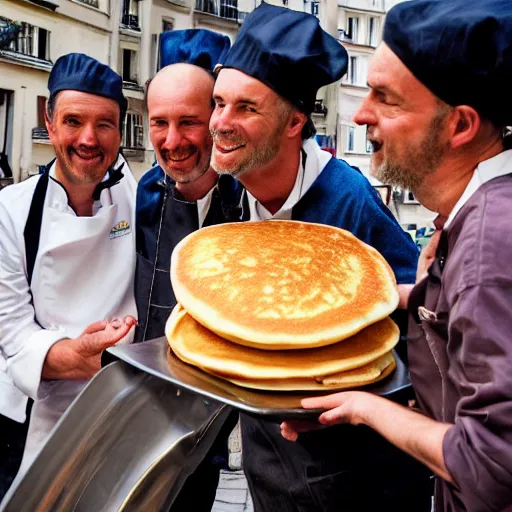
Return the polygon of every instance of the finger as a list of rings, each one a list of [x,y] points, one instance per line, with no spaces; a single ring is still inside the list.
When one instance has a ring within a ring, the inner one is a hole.
[[[331,409],[338,406],[342,403],[344,393],[338,393],[334,394],[320,397],[304,398],[301,402],[302,407],[306,409]]]
[[[349,422],[351,420],[347,416],[346,412],[346,408],[342,405],[320,414],[319,421],[320,423],[326,425],[331,425]]]
[[[299,434],[286,422],[285,422],[281,424],[281,435],[287,440],[293,442],[297,441],[298,437]]]
[[[124,325],[117,329],[108,324],[103,331],[87,334],[78,338],[78,345],[77,350],[86,357],[90,357],[101,353],[106,349],[114,345],[124,337],[128,333],[132,326]]]
[[[106,326],[108,322],[106,321],[108,320],[102,320],[104,321],[99,321],[89,325],[85,329],[82,333],[82,335],[87,334],[89,334],[103,330]]]
[[[112,340],[114,340],[113,343],[114,344],[121,340],[132,329],[133,325],[126,324],[121,321],[118,323],[112,323],[106,326],[105,330],[103,331],[105,335]]]
[[[135,326],[138,325],[137,319],[130,315],[128,315],[124,317],[124,323],[131,326]]]

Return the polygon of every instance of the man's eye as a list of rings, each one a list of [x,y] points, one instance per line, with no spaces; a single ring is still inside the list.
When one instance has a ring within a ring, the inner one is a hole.
[[[163,120],[152,120],[150,124],[152,125],[150,126],[162,127],[167,126],[167,122]]]
[[[185,126],[193,126],[197,124],[197,122],[190,120],[184,120],[183,122],[182,120],[182,125]]]
[[[216,101],[215,104],[215,108],[218,109],[224,108],[224,106],[226,105],[221,102]]]
[[[256,111],[257,110],[253,107],[248,105],[242,105],[242,110],[244,110],[248,112],[255,113]]]
[[[71,126],[78,126],[79,124],[78,120],[71,118],[65,120],[65,124],[67,124]]]

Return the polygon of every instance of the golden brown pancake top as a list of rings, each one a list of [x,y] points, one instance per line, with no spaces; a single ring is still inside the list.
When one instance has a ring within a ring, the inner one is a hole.
[[[178,245],[173,254],[171,269],[172,284],[178,301],[201,323],[226,338],[239,343],[252,346],[264,345],[269,349],[279,349],[327,345],[349,336],[368,325],[385,317],[395,309],[398,299],[394,275],[382,256],[375,250],[346,231],[329,226],[292,221],[266,221],[228,224],[202,229],[190,235]]]

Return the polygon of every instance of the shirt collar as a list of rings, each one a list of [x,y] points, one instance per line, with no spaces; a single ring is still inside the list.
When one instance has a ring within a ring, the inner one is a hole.
[[[471,179],[466,188],[454,207],[444,225],[444,229],[448,228],[457,214],[468,201],[471,197],[482,185],[495,178],[512,173],[512,150],[508,150],[480,163],[475,170]]]
[[[275,219],[290,220],[292,217],[292,209],[306,193],[328,163],[332,157],[328,152],[322,150],[314,139],[307,139],[303,143],[297,175],[293,188],[283,206],[273,215],[251,194],[247,191],[250,214],[250,221]],[[307,155],[303,163],[303,154]]]

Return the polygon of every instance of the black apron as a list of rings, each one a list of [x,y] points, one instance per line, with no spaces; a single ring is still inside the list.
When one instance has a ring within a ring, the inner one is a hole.
[[[165,175],[157,184],[163,188],[163,203],[155,216],[154,223],[137,227],[141,240],[137,242],[144,245],[144,251],[137,247],[137,263],[135,283],[135,293],[138,315],[138,322],[134,342],[141,342],[164,336],[165,324],[176,303],[176,299],[170,281],[170,264],[172,252],[178,243],[189,234],[199,229],[199,223],[197,203],[184,200],[176,189],[174,183]],[[224,188],[222,178],[212,193],[211,203],[203,227],[229,222],[242,221],[242,209],[239,204],[239,191],[231,196],[231,187]],[[244,207],[243,211],[248,213],[248,207]]]

